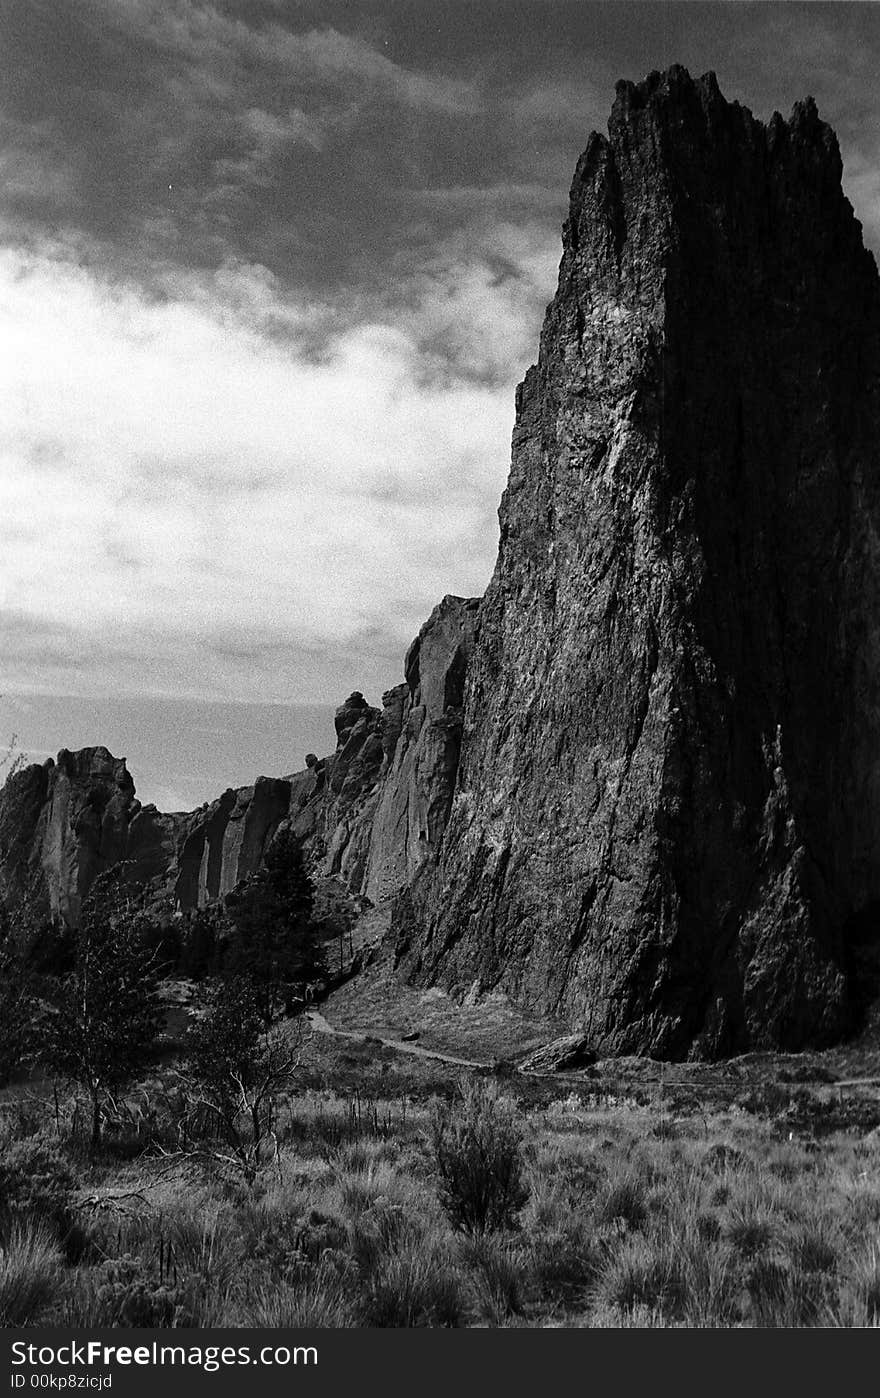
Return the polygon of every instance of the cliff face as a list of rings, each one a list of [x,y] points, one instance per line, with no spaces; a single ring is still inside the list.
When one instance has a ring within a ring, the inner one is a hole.
[[[671,1057],[828,1040],[848,1025],[849,929],[874,920],[880,896],[880,301],[877,272],[842,188],[838,143],[809,100],[765,126],[720,94],[712,74],[696,82],[676,67],[639,85],[619,84],[607,138],[593,134],[574,175],[556,297],[546,313],[538,361],[518,390],[510,478],[500,508],[500,548],[466,682],[461,767],[439,868],[397,911],[400,963],[413,978],[461,988],[502,986],[527,1005],[567,1015],[604,1051],[645,1051]]]
[[[376,902],[393,897],[420,870],[435,859],[452,796],[459,746],[463,681],[477,601],[446,596],[420,632],[405,661],[406,682],[385,694],[383,710],[372,707],[355,691],[336,712],[336,752],[321,760],[309,754],[307,771],[281,778],[258,777],[252,786],[230,790],[193,813],[171,816],[139,803],[125,762],[101,748],[59,753],[57,762],[23,769],[0,792],[0,896],[11,909],[27,903],[34,912],[77,926],[83,898],[98,872],[126,859],[133,880],[150,883],[185,910],[223,898],[259,867],[280,823],[288,821],[301,840],[314,874],[340,880],[354,894],[364,894]]]
[[[446,596],[433,612],[408,651],[404,666],[405,682],[384,694],[382,711],[370,707],[357,692],[336,713],[337,751],[291,793],[294,832],[304,840],[317,870],[325,876],[340,876],[352,891],[379,903],[390,899],[435,862],[452,799],[460,745],[464,679],[473,639],[478,600]]]
[[[408,651],[405,663],[406,683],[384,695],[386,740],[382,779],[371,816],[369,848],[363,890],[373,903],[382,902],[413,882],[427,868],[431,868],[437,859],[452,800],[458,766],[463,718],[464,680],[473,642],[478,600],[447,596],[435,609]]]
[[[187,817],[176,857],[175,901],[183,910],[198,906],[223,897],[259,867],[265,852],[281,821],[287,818],[290,801],[290,784],[287,780],[259,777],[253,786],[228,790],[216,801]]]
[[[144,882],[164,873],[173,859],[176,840],[176,817],[162,815],[153,807],[143,807],[135,798],[135,787],[124,760],[114,758],[104,747],[94,747],[74,753],[62,749],[56,761],[28,767],[11,779],[0,794],[0,889],[8,906],[28,905],[37,917],[47,915],[75,926],[78,922],[82,901],[97,874],[123,859],[131,862],[131,877]]]

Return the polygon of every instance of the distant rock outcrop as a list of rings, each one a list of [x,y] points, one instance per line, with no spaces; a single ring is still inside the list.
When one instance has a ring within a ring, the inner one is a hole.
[[[384,694],[382,711],[369,706],[360,693],[354,693],[336,713],[337,751],[304,781],[298,780],[292,792],[291,813],[294,831],[305,841],[315,867],[325,876],[340,875],[351,890],[376,903],[386,901],[402,890],[425,865],[434,862],[451,803],[457,767],[462,719],[463,682],[472,640],[478,600],[447,596],[436,608],[409,649],[404,666],[405,682]]]
[[[76,926],[83,900],[96,875],[119,861],[129,860],[131,877],[145,882],[165,873],[175,856],[176,818],[159,813],[154,806],[143,807],[135,798],[135,787],[124,760],[115,758],[102,746],[76,751],[60,750],[57,760],[25,768],[10,779],[0,793],[0,890],[8,906],[26,905],[36,918],[48,916]]]
[[[98,872],[119,861],[127,861],[132,880],[153,883],[156,894],[167,894],[183,911],[222,899],[258,869],[279,826],[287,821],[302,841],[312,872],[375,901],[389,899],[435,857],[453,792],[462,717],[462,687],[477,601],[446,596],[420,632],[405,661],[406,682],[385,694],[383,710],[370,706],[360,692],[353,692],[335,713],[336,751],[324,759],[308,753],[305,771],[286,777],[258,777],[252,786],[229,790],[192,813],[165,815],[136,801],[134,784],[125,763],[102,748],[59,753],[57,763],[26,767],[0,791],[0,895],[11,908],[27,903],[34,912],[76,926],[84,896]]]
[[[186,818],[178,843],[177,872],[174,888],[176,903],[185,910],[223,897],[258,868],[279,824],[288,817],[291,783],[283,779],[259,777],[253,786],[228,790],[216,801]]]
[[[678,66],[638,84],[619,83],[607,137],[593,134],[575,172],[556,296],[546,315],[538,360],[518,390],[510,478],[500,509],[500,550],[468,672],[459,778],[436,876],[417,882],[397,913],[400,964],[412,978],[454,989],[500,987],[526,1006],[562,1014],[602,1053],[643,1052],[674,1058],[829,1041],[851,1023],[851,930],[880,934],[880,281],[842,187],[838,142],[809,99],[765,125],[723,98],[711,73],[697,82]]]

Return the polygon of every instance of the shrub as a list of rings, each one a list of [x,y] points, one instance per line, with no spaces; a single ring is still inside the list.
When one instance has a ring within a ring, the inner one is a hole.
[[[767,1250],[773,1241],[775,1232],[774,1220],[769,1213],[747,1203],[732,1209],[725,1230],[726,1236],[737,1253],[744,1258],[754,1258]]]
[[[52,1300],[56,1291],[60,1259],[55,1242],[44,1225],[28,1228],[22,1223],[17,1223],[10,1230],[5,1245],[0,1248],[0,1327],[13,1328],[34,1324]]]
[[[479,1314],[492,1325],[501,1325],[523,1310],[521,1291],[524,1270],[522,1257],[508,1245],[499,1243],[495,1238],[484,1235],[470,1239],[464,1250],[464,1257],[471,1267]]]
[[[569,1220],[549,1229],[538,1227],[531,1241],[531,1264],[532,1274],[540,1294],[552,1302],[572,1303],[577,1301],[594,1279],[600,1263],[600,1254],[597,1244],[588,1236],[585,1219],[574,1215]]]
[[[126,1254],[120,1257],[108,1259],[96,1267],[82,1270],[75,1274],[65,1302],[63,1319],[65,1326],[77,1328],[106,1327],[129,1328],[199,1328],[219,1323],[216,1314],[211,1310],[212,1290],[205,1278],[193,1275],[177,1280],[158,1277],[142,1257]]]
[[[454,1228],[472,1234],[513,1227],[518,1213],[528,1199],[528,1190],[523,1179],[522,1135],[512,1107],[497,1096],[496,1090],[479,1082],[464,1085],[457,1102],[437,1106],[432,1119],[432,1140],[435,1163],[440,1179],[439,1200]]]
[[[843,1325],[859,1327],[880,1327],[880,1244],[874,1242],[854,1257],[848,1270],[849,1274],[841,1286],[836,1317]]]
[[[318,1328],[351,1328],[356,1322],[355,1306],[347,1293],[345,1277],[336,1272],[328,1262],[322,1262],[309,1274],[294,1283],[260,1289],[247,1312],[247,1323],[251,1326],[287,1329]]]
[[[789,1254],[796,1267],[801,1271],[810,1275],[819,1274],[832,1274],[836,1272],[838,1265],[839,1240],[828,1222],[820,1216],[814,1220],[803,1222],[797,1226],[789,1242]]]
[[[763,1328],[789,1325],[791,1310],[791,1288],[792,1274],[784,1259],[761,1253],[750,1262],[745,1277],[746,1289],[751,1303],[752,1323]]]
[[[739,1275],[726,1248],[717,1245],[718,1239],[705,1240],[704,1216],[698,1215],[693,1221],[685,1220],[672,1239],[677,1271],[681,1281],[682,1320],[687,1327],[712,1328],[731,1326],[739,1320]]]
[[[17,1221],[42,1226],[59,1238],[64,1238],[73,1227],[72,1202],[76,1179],[67,1162],[55,1146],[43,1138],[36,1136],[9,1143],[0,1154],[0,1236],[6,1234]]]
[[[603,1223],[612,1223],[620,1219],[631,1229],[635,1230],[641,1227],[647,1216],[647,1191],[645,1183],[639,1176],[629,1171],[607,1181],[597,1201],[597,1219]]]
[[[140,1259],[125,1257],[105,1263],[101,1269],[101,1280],[97,1289],[97,1299],[100,1316],[98,1324],[130,1328],[162,1328],[172,1326],[179,1299],[178,1290],[144,1274]]]
[[[460,1280],[451,1260],[421,1238],[406,1238],[392,1250],[377,1257],[363,1290],[360,1321],[365,1326],[387,1328],[426,1326],[456,1326],[461,1318],[462,1308]]]
[[[637,1234],[624,1238],[619,1249],[609,1255],[597,1281],[597,1296],[617,1310],[627,1313],[642,1309],[667,1316],[680,1314],[686,1300],[685,1283],[675,1250],[666,1239],[645,1237]]]

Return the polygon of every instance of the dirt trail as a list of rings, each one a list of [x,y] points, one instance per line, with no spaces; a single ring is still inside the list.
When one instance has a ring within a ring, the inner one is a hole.
[[[492,1066],[491,1064],[468,1059],[425,1048],[415,1043],[387,1037],[368,1031],[341,1030],[333,1027],[319,1011],[310,1010],[305,1013],[315,1032],[362,1043],[368,1040],[377,1041],[390,1048],[419,1057],[443,1061],[457,1066],[475,1068]]]
[[[426,1048],[418,1044],[380,1033],[372,1029],[350,1030],[335,1028],[319,1010],[310,1009],[305,1014],[315,1032],[359,1043],[370,1041],[377,1042],[396,1051],[425,1059],[439,1061],[466,1068],[489,1068],[493,1064],[487,1060],[474,1060]],[[707,1085],[687,1079],[678,1080],[664,1074],[655,1079],[646,1077],[639,1080],[642,1086],[660,1085],[670,1088],[690,1088],[696,1090]],[[830,1081],[821,1085],[833,1089],[855,1088],[880,1084],[878,1076]],[[584,1075],[571,1072],[549,1072],[530,1072],[529,1076],[549,1076],[562,1083],[571,1082],[582,1083]],[[792,1086],[787,1082],[780,1080],[779,1085]],[[776,1079],[765,1080],[775,1083]]]

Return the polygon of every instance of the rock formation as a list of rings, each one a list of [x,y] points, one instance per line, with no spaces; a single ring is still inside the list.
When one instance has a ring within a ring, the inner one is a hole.
[[[880,292],[876,267],[842,189],[839,145],[809,99],[765,125],[721,95],[712,73],[696,81],[677,66],[638,85],[619,83],[607,138],[594,133],[574,172],[557,292],[544,321],[539,358],[518,390],[510,476],[500,509],[500,547],[465,685],[465,715],[458,783],[437,873],[418,882],[397,911],[400,964],[412,978],[455,988],[503,988],[527,1006],[561,1013],[602,1051],[678,1057],[828,1041],[849,1025],[851,931],[880,925]]]
[[[447,596],[435,609],[407,653],[405,664],[406,683],[385,694],[385,751],[382,778],[371,820],[370,841],[363,890],[373,903],[379,903],[399,892],[436,861],[451,805],[458,766],[463,718],[464,679],[472,645],[478,600]]]
[[[256,867],[281,820],[290,821],[317,872],[376,902],[395,899],[394,935],[401,974],[473,996],[498,988],[528,1008],[568,1019],[579,1055],[643,1052],[675,1058],[828,1042],[851,1026],[865,950],[880,941],[880,281],[842,187],[838,142],[809,99],[765,125],[721,95],[711,73],[696,81],[677,66],[638,85],[619,83],[606,137],[594,133],[574,172],[557,293],[546,314],[538,360],[518,389],[510,477],[501,503],[499,560],[484,600],[443,599],[408,652],[404,680],[375,709],[356,691],[336,713],[336,751],[291,777],[262,779],[183,818],[140,808],[124,764],[97,748],[19,773],[0,795],[0,893],[12,904],[41,888],[53,911],[70,922],[95,872],[121,856],[173,888],[183,908],[223,896]]]
[[[174,891],[176,903],[185,910],[223,897],[258,868],[266,850],[280,823],[287,818],[290,804],[290,782],[283,779],[259,777],[253,786],[228,790],[217,800],[188,818],[180,840]]]
[[[37,919],[47,915],[73,926],[78,923],[82,901],[95,877],[113,864],[127,859],[132,878],[142,883],[164,874],[175,856],[176,817],[163,815],[151,806],[143,807],[135,798],[135,787],[124,760],[115,758],[101,746],[75,752],[60,751],[56,762],[30,766],[15,775],[0,792],[0,891],[9,907],[26,905]]]
[[[286,777],[258,777],[252,786],[226,790],[218,799],[189,814],[164,815],[135,799],[135,786],[124,762],[102,748],[59,753],[58,762],[24,768],[0,792],[0,895],[11,909],[27,902],[34,912],[76,926],[83,898],[96,875],[117,861],[128,860],[133,881],[150,882],[184,911],[223,898],[259,867],[277,829],[287,820],[303,843],[312,872],[376,901],[390,899],[435,858],[452,797],[462,719],[462,690],[477,601],[448,596],[437,606],[406,655],[405,683],[386,693],[382,710],[373,707],[356,691],[336,710],[336,752],[322,760],[309,753],[305,771]]]

